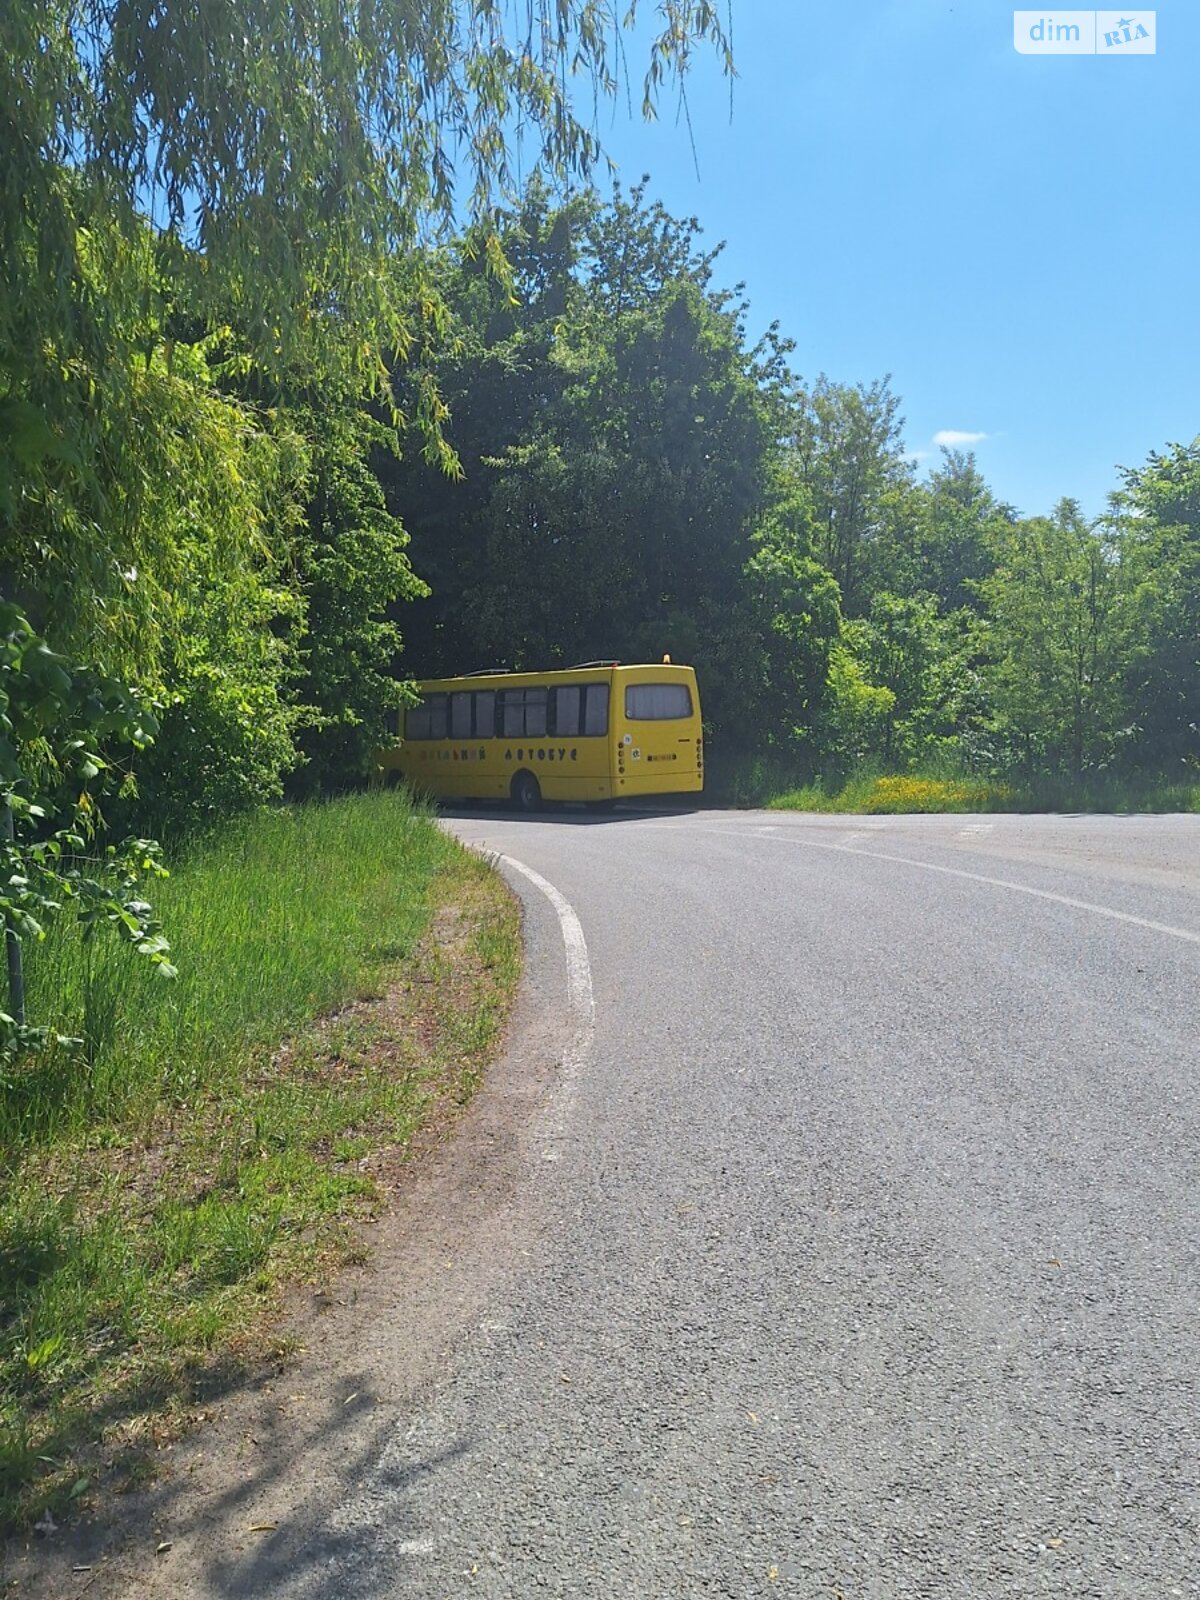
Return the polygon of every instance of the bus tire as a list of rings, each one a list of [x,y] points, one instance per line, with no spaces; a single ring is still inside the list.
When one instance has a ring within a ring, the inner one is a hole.
[[[523,769],[514,776],[510,791],[512,800],[519,810],[529,813],[538,811],[541,807],[542,801],[540,786],[532,773]]]

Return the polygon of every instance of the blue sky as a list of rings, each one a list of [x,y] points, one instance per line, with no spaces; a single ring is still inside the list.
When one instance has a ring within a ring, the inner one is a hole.
[[[727,240],[722,277],[747,282],[753,332],[775,319],[798,342],[794,361],[802,375],[865,381],[889,371],[904,402],[908,447],[937,454],[934,436],[946,430],[987,435],[973,446],[994,491],[1028,515],[1045,511],[1067,493],[1094,515],[1119,481],[1117,465],[1137,465],[1150,450],[1200,433],[1200,362],[1197,177],[1200,142],[1200,2],[1157,7],[1158,54],[1131,59],[1018,55],[1013,44],[1013,9],[987,0],[732,0],[738,77],[732,97],[714,61],[698,61],[688,88],[700,177],[686,132],[670,108],[650,127],[623,111],[600,125],[607,148],[629,182],[649,172],[653,191],[675,214],[699,216],[708,242]]]

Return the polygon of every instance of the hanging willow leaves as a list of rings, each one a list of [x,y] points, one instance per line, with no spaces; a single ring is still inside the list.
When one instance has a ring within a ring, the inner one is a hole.
[[[9,0],[0,16],[0,242],[6,294],[0,309],[0,371],[36,338],[110,352],[114,333],[137,342],[123,315],[185,278],[188,316],[233,322],[256,362],[272,372],[347,370],[360,379],[378,378],[380,351],[405,353],[417,339],[425,296],[403,267],[416,247],[464,216],[484,217],[497,194],[512,193],[514,173],[540,167],[585,179],[601,157],[596,133],[572,108],[571,86],[584,82],[592,105],[623,90],[622,28],[636,22],[638,10],[590,0],[421,0],[357,5],[327,0]],[[647,115],[664,88],[679,87],[697,44],[708,40],[731,70],[726,29],[707,0],[660,0],[643,92]],[[121,249],[104,236],[115,220],[123,239],[136,238],[138,218],[150,224],[156,239],[156,272],[133,278],[133,304],[102,304],[122,297],[109,271],[97,286],[86,262],[96,227],[105,253]]]
[[[465,218],[474,221],[492,272],[507,271],[489,219],[495,199],[513,190],[515,175],[543,167],[565,180],[585,179],[600,157],[593,123],[602,99],[626,92],[623,33],[639,16],[606,0],[301,0],[8,0],[0,9],[0,591],[17,595],[54,642],[157,689],[179,576],[192,565],[191,532],[212,549],[210,506],[247,502],[219,536],[234,570],[283,562],[296,507],[245,476],[246,459],[290,451],[281,404],[353,405],[365,394],[419,428],[430,456],[450,462],[440,431],[445,414],[426,360],[447,334],[429,247]],[[727,27],[709,0],[662,0],[654,8],[643,94],[646,107],[676,87],[703,42],[729,66]],[[405,372],[404,405],[393,396],[389,373]],[[200,449],[193,417],[222,446]],[[575,112],[572,95],[582,86],[590,122]]]

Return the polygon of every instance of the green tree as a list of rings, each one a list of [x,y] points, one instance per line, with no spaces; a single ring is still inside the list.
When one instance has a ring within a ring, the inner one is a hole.
[[[879,722],[877,754],[887,768],[904,768],[942,753],[964,753],[985,712],[978,660],[981,644],[974,614],[967,610],[943,616],[936,595],[899,596],[881,590],[872,596],[869,616],[847,625],[847,636],[870,682],[887,690],[892,700]]]
[[[413,572],[407,553],[408,537],[399,519],[387,512],[382,485],[371,463],[371,454],[390,455],[394,436],[362,412],[310,416],[306,430],[316,441],[304,532],[297,542],[296,575],[305,604],[306,635],[302,642],[294,694],[300,706],[297,740],[299,762],[291,787],[302,792],[333,791],[362,782],[374,772],[377,752],[395,737],[396,715],[407,694],[395,670],[403,643],[399,626],[387,616],[390,609],[429,592]]]
[[[735,678],[752,675],[738,699],[750,710],[740,740],[744,753],[772,753],[787,765],[815,769],[837,734],[836,721],[845,708],[831,688],[831,672],[841,636],[840,596],[832,575],[813,558],[811,518],[806,501],[800,499],[773,512],[756,531],[744,576],[745,600],[736,635],[731,639],[726,669]]]
[[[764,394],[759,355],[746,347],[740,305],[710,284],[713,253],[699,250],[693,221],[677,223],[648,201],[641,186],[604,206],[594,196],[576,200],[558,217],[537,196],[512,219],[504,242],[529,295],[526,304],[500,308],[469,253],[446,296],[463,322],[462,337],[437,379],[450,407],[449,432],[464,468],[460,482],[437,477],[412,452],[388,473],[389,503],[412,533],[414,566],[430,578],[434,598],[416,611],[409,631],[410,659],[424,673],[498,664],[539,665],[603,656],[654,659],[668,651],[706,666],[728,660],[753,534],[779,495],[775,482],[776,420]],[[731,692],[735,677],[723,670],[710,674],[705,710],[712,729],[748,725]],[[620,295],[614,300],[608,270],[624,255]]]
[[[161,320],[146,317],[143,354],[111,353],[102,368],[77,371],[79,398],[92,394],[78,425],[42,435],[58,442],[10,480],[0,567],[0,590],[18,597],[55,650],[96,662],[161,708],[162,735],[135,763],[142,793],[142,826],[152,816],[156,826],[225,814],[235,794],[244,802],[277,792],[280,773],[291,764],[289,685],[296,667],[291,652],[303,609],[285,580],[308,468],[308,446],[282,414],[222,390],[220,339],[167,340]],[[35,407],[11,399],[8,408],[30,429]],[[128,816],[137,810],[128,792],[120,808]],[[138,270],[151,271],[151,252],[144,250]]]
[[[1125,489],[1114,499],[1109,532],[1118,541],[1131,593],[1134,644],[1130,654],[1126,686],[1130,717],[1137,731],[1136,756],[1139,764],[1156,771],[1200,770],[1200,438],[1189,445],[1173,445],[1164,453],[1153,453],[1144,467],[1125,473]]]
[[[263,368],[282,373],[348,371],[359,381],[379,374],[379,353],[410,349],[423,316],[420,299],[395,293],[425,280],[421,242],[462,213],[485,216],[497,191],[512,193],[515,166],[586,177],[601,156],[595,130],[576,115],[566,85],[582,76],[602,98],[624,92],[622,30],[635,22],[638,8],[564,0],[526,5],[493,0],[427,0],[416,6],[349,7],[344,0],[313,0],[301,13],[274,0],[223,0],[216,12],[178,0],[11,0],[0,15],[0,240],[6,295],[0,302],[0,350],[28,350],[35,334],[51,339],[61,359],[86,345],[111,355],[116,331],[102,302],[80,306],[74,298],[97,221],[115,224],[105,241],[140,238],[139,218],[153,226],[163,289],[182,284],[187,315],[218,325],[233,322]],[[641,100],[650,117],[664,87],[681,85],[697,47],[709,42],[732,70],[722,18],[710,0],[660,0]]]
[[[1017,520],[1012,508],[998,503],[980,472],[973,453],[943,448],[940,465],[931,471],[927,480],[893,496],[880,536],[871,552],[870,583],[872,590],[884,589],[900,595],[932,594],[938,598],[943,614],[980,607],[978,585],[994,566],[993,548],[1005,525]]]
[[[474,216],[481,260],[502,287],[510,276],[488,214],[518,165],[576,178],[598,162],[595,130],[574,114],[568,86],[581,76],[603,97],[623,90],[622,29],[633,17],[587,0],[348,7],[343,0],[316,0],[299,12],[276,1],[8,0],[0,19],[0,591],[19,596],[52,643],[128,677],[167,705],[162,750],[146,767],[146,789],[190,788],[186,770],[165,773],[172,724],[211,729],[209,774],[247,756],[233,789],[244,796],[270,794],[295,753],[284,726],[305,599],[294,536],[309,477],[283,469],[296,435],[280,407],[350,413],[368,394],[391,423],[411,419],[428,453],[449,460],[438,436],[444,413],[427,357],[446,335],[434,242],[462,215]],[[730,64],[721,19],[709,0],[663,0],[642,96],[647,115],[707,42]],[[378,558],[374,598],[392,573],[392,602],[413,591],[386,537],[360,541],[356,561]],[[350,581],[326,556],[308,578],[313,599]],[[263,738],[235,722],[269,713]],[[228,519],[223,509],[239,496],[254,514]],[[245,606],[245,627],[226,621],[234,606]],[[232,796],[210,797],[218,813]]]
[[[823,752],[832,774],[842,774],[863,762],[877,758],[883,732],[894,705],[894,693],[887,687],[871,683],[858,654],[855,624],[850,622],[831,651],[827,688],[830,709],[828,729]]]
[[[899,398],[892,393],[888,377],[866,385],[837,384],[822,376],[800,400],[790,444],[798,475],[810,495],[817,538],[817,555],[837,580],[846,612],[855,616],[868,607],[873,548],[886,529],[895,499],[911,486],[911,467],[903,449]]]
[[[1051,518],[1034,518],[1007,528],[997,549],[997,566],[980,586],[990,614],[993,696],[1001,731],[1026,766],[1065,770],[1076,777],[1111,757],[1122,722],[1122,690],[1130,650],[1130,622],[1126,573],[1107,529],[1088,525],[1075,501],[1062,500]]]

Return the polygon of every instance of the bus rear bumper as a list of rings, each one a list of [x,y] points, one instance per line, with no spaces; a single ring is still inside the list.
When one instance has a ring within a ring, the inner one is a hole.
[[[614,796],[618,799],[681,793],[702,793],[704,781],[702,773],[684,774],[673,773],[669,781],[651,775],[618,777],[614,782]]]

